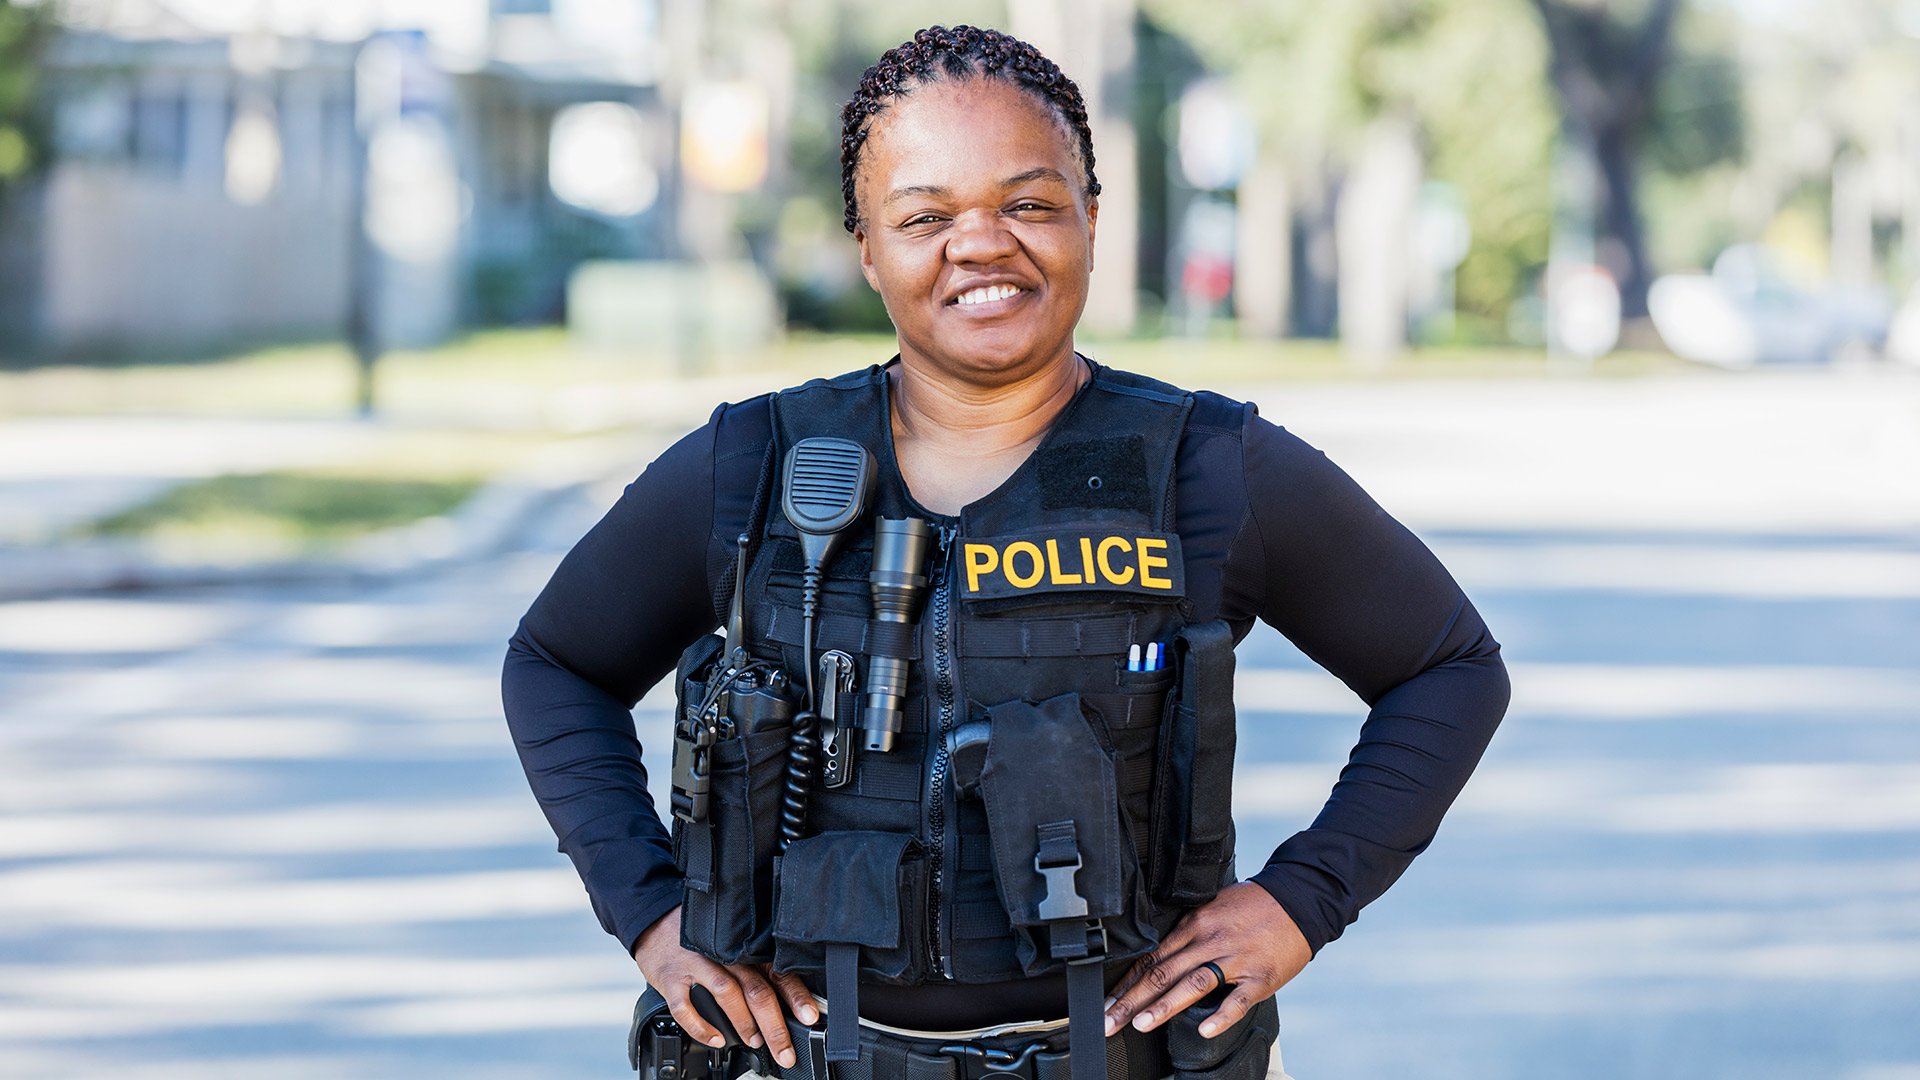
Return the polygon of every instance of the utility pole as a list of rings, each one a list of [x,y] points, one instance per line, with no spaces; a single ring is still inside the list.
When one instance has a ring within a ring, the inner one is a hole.
[[[375,412],[375,367],[382,351],[379,313],[380,258],[367,229],[369,146],[381,103],[376,81],[380,79],[381,53],[375,38],[367,40],[356,52],[349,93],[352,107],[349,215],[349,271],[347,337],[356,359],[356,412],[365,419]]]

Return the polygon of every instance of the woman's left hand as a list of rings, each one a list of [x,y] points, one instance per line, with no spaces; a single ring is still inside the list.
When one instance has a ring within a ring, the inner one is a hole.
[[[1214,900],[1188,913],[1154,951],[1140,959],[1117,986],[1106,1010],[1106,1031],[1110,1035],[1131,1020],[1137,1029],[1148,1032],[1215,991],[1223,980],[1234,988],[1217,1010],[1198,1027],[1201,1036],[1211,1038],[1230,1027],[1254,1005],[1268,998],[1300,972],[1312,958],[1311,948],[1291,918],[1264,888],[1252,882],[1242,882],[1222,890]],[[1220,978],[1205,965],[1211,962],[1220,968]]]

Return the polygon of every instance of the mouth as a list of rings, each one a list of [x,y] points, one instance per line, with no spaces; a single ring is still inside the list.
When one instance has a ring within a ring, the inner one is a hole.
[[[996,283],[967,290],[948,302],[948,306],[958,307],[972,313],[987,314],[999,311],[1009,306],[1030,291],[1008,283]]]

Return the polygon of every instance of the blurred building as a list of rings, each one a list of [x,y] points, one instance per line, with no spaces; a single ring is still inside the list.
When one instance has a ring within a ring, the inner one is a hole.
[[[58,355],[197,348],[238,342],[343,336],[362,313],[385,345],[430,344],[465,324],[555,320],[561,315],[566,276],[583,259],[656,256],[672,246],[670,198],[648,162],[671,160],[674,131],[644,64],[580,45],[555,29],[543,5],[495,3],[477,49],[455,55],[418,32],[386,32],[350,42],[256,32],[207,32],[158,9],[145,25],[71,29],[57,40],[46,70],[54,137],[52,166],[0,224],[6,257],[0,261],[0,338],[9,350]]]

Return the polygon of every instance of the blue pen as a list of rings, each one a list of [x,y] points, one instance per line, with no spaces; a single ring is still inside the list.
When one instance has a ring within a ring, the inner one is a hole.
[[[1129,650],[1129,656],[1127,668],[1128,672],[1137,672],[1142,670],[1141,663],[1141,649],[1139,644],[1131,644]]]
[[[1149,671],[1156,671],[1160,669],[1160,643],[1154,641],[1147,646],[1144,670]]]

